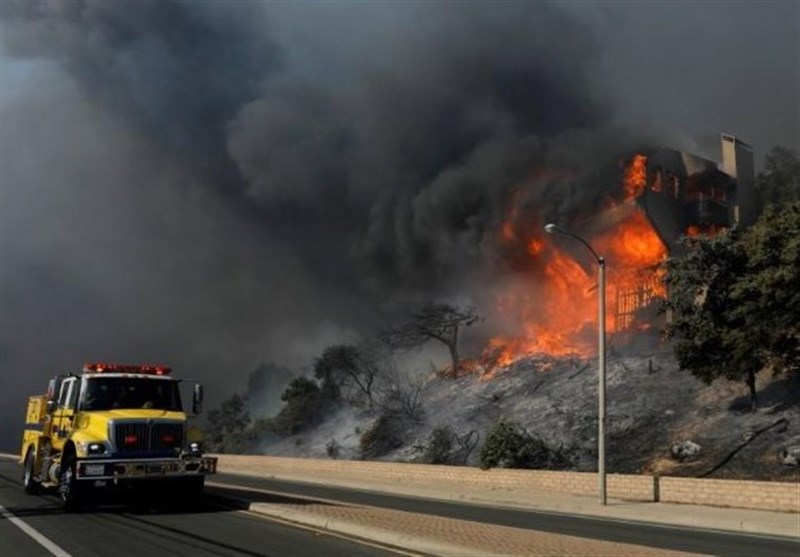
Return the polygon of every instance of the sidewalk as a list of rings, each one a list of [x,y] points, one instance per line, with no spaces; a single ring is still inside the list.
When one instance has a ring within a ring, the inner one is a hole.
[[[442,517],[298,496],[280,496],[273,492],[240,487],[210,481],[207,485],[241,490],[241,497],[235,497],[247,510],[276,519],[328,532],[344,535],[398,548],[401,553],[433,555],[449,557],[524,556],[538,557],[599,555],[621,557],[692,556],[697,554],[624,543],[611,542]]]
[[[605,507],[595,498],[551,492],[520,492],[505,490],[478,489],[466,486],[456,489],[435,484],[366,481],[331,478],[319,478],[224,470],[222,472],[308,483],[387,493],[415,497],[511,508],[593,517],[603,519],[687,527],[796,538],[800,541],[800,514],[679,504],[626,501],[609,499]],[[798,497],[800,505],[800,485],[798,485]]]
[[[207,485],[241,490],[243,506],[253,512],[313,528],[360,538],[424,554],[473,557],[501,555],[550,556],[554,555],[581,556],[589,555],[642,556],[695,555],[690,553],[625,543],[610,542],[572,536],[353,504],[337,501],[286,494],[282,497],[273,491],[247,489],[210,480]],[[547,492],[521,493],[502,490],[445,489],[440,485],[385,483],[325,478],[293,477],[263,473],[236,473],[241,475],[279,479],[415,497],[469,503],[491,507],[504,507],[599,518],[604,520],[680,526],[795,538],[800,546],[800,514],[782,513],[659,503],[647,503],[610,500],[604,508],[593,498]]]

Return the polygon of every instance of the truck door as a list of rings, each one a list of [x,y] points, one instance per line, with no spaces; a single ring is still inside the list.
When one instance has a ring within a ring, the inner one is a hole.
[[[52,426],[52,430],[53,447],[57,450],[62,450],[65,440],[69,437],[73,424],[79,387],[80,386],[78,378],[71,377],[65,380],[61,383],[58,399],[57,407],[53,414]]]

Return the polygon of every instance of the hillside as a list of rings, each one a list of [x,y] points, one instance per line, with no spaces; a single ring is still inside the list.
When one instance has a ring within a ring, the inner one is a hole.
[[[664,353],[645,356],[609,358],[607,377],[607,464],[608,472],[743,478],[799,481],[798,467],[784,464],[786,455],[800,455],[800,376],[771,377],[763,373],[759,383],[759,409],[751,413],[745,384],[723,381],[707,386],[678,369],[673,357]],[[418,421],[405,420],[397,435],[397,447],[378,457],[382,460],[419,461],[433,429],[449,426],[463,442],[462,463],[477,465],[479,450],[490,427],[501,419],[516,421],[551,447],[561,448],[570,459],[574,470],[589,471],[596,468],[597,369],[594,360],[544,357],[527,358],[497,371],[490,380],[473,374],[454,379],[434,376],[425,381],[420,392],[421,408]],[[256,452],[271,455],[353,459],[360,458],[359,439],[374,424],[378,413],[347,407],[330,414],[321,424],[311,430],[273,442],[263,442]],[[700,446],[696,453],[680,461],[672,455],[672,446],[688,441]]]

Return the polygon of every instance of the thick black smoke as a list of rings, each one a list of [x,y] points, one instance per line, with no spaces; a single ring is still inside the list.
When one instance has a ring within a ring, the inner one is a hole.
[[[497,236],[502,223],[512,217],[521,239],[548,220],[567,222],[585,216],[618,187],[619,159],[643,143],[640,136],[619,129],[610,95],[597,84],[605,38],[575,9],[554,3],[441,3],[73,2],[2,2],[2,312],[3,448],[16,443],[24,395],[43,388],[49,374],[74,370],[85,360],[164,361],[210,384],[213,402],[244,386],[248,372],[267,360],[299,370],[328,343],[353,340],[381,326],[402,303],[440,297],[479,300],[485,283],[524,266]]]
[[[280,77],[267,80],[260,98],[246,105],[231,125],[228,146],[254,197],[274,220],[284,224],[314,250],[310,258],[319,261],[320,250],[347,255],[346,271],[358,270],[358,285],[382,292],[447,290],[453,278],[483,267],[493,234],[506,214],[516,190],[525,190],[534,215],[547,211],[553,219],[605,194],[613,179],[588,191],[573,186],[591,166],[623,151],[618,137],[607,129],[610,112],[587,77],[598,47],[590,29],[557,7],[546,4],[524,6],[470,4],[459,7],[417,6],[418,17],[427,24],[377,46],[383,57],[341,85]],[[536,169],[548,169],[565,179],[537,178]],[[331,234],[343,243],[329,245]]]

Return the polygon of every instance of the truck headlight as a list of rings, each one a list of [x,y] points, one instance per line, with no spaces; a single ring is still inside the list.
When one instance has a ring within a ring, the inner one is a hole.
[[[99,442],[77,442],[76,444],[79,452],[91,456],[103,455],[107,452],[107,448],[105,443]]]
[[[202,452],[202,448],[200,443],[196,442],[191,442],[189,445],[189,453],[193,455],[200,455]]]
[[[106,453],[106,448],[105,444],[101,443],[89,443],[87,450],[87,454],[93,455],[104,454]]]

